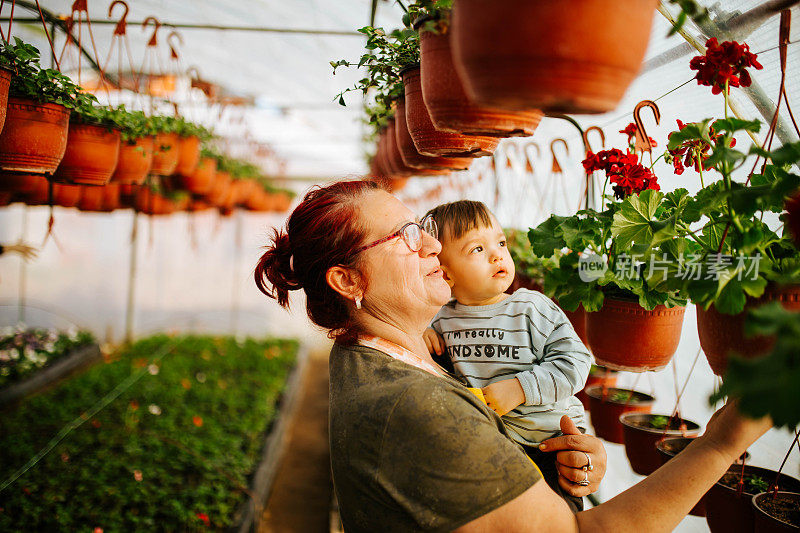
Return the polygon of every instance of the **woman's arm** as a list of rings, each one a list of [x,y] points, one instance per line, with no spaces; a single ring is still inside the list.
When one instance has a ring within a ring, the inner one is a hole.
[[[573,515],[545,483],[537,483],[515,499],[467,524],[457,531],[468,533],[488,531],[530,532],[555,531],[613,531],[617,532],[656,531],[672,531],[710,487],[722,476],[741,453],[771,427],[771,421],[767,418],[756,420],[746,418],[739,413],[734,405],[726,405],[712,417],[705,434],[697,439],[682,452],[645,479],[617,496],[595,508]]]

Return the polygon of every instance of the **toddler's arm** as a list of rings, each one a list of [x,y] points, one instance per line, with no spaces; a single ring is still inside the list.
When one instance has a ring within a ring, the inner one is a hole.
[[[574,395],[584,387],[591,367],[592,356],[575,332],[564,312],[550,301],[552,307],[547,310],[547,318],[553,321],[552,326],[544,344],[541,360],[530,369],[516,375],[525,393],[525,405],[542,405],[562,400]],[[533,333],[537,329],[531,324]]]
[[[444,352],[445,344],[443,338],[432,328],[427,328],[423,334],[423,338],[428,349],[431,354],[440,355]]]

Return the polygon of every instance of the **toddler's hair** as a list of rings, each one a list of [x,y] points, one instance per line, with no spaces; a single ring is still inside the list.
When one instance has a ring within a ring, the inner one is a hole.
[[[443,204],[431,209],[426,215],[432,215],[438,226],[440,238],[458,239],[471,229],[491,225],[492,214],[483,202],[468,200],[460,200],[454,202]]]

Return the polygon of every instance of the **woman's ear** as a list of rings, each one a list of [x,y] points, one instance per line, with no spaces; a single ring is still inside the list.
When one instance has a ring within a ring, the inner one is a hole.
[[[329,268],[326,273],[326,281],[333,290],[350,300],[355,300],[356,297],[363,298],[362,287],[362,278],[359,272],[352,268],[348,268],[340,265],[336,265]]]
[[[452,289],[455,283],[455,282],[449,275],[446,267],[442,265],[440,265],[443,274],[443,278],[450,287]]]

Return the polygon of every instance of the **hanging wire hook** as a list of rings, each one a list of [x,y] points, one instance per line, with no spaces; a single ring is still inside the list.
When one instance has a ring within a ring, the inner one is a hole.
[[[146,29],[148,25],[152,22],[154,27],[153,32],[148,42],[147,47],[153,47],[157,46],[157,34],[162,24],[153,16],[149,16],[143,21],[142,26],[143,29]]]
[[[533,148],[536,154],[533,158],[537,158],[541,156],[541,150],[539,145],[534,141],[529,141],[522,146],[522,149],[525,156],[526,162],[526,170],[529,174],[533,172],[533,162],[529,152],[528,147]]]
[[[605,138],[604,131],[598,126],[592,126],[583,131],[583,141],[588,153],[589,152],[596,152],[592,147],[589,137],[592,131],[596,131],[600,137],[601,148],[605,148]]]
[[[181,47],[182,47],[184,43],[182,37],[177,31],[173,30],[167,35],[167,39],[166,39],[170,49],[171,57],[176,60],[179,58],[178,52],[176,50],[176,46],[172,43],[173,39],[177,39],[177,40]]]
[[[652,108],[656,124],[660,124],[660,110],[653,100],[643,100],[636,105],[633,114],[634,121],[636,125],[635,146],[635,151],[652,153],[653,146],[645,129],[640,115],[642,108],[647,107]]]
[[[129,7],[127,3],[123,0],[115,0],[109,5],[108,17],[111,18],[116,5],[123,5],[124,11],[117,24],[113,33],[113,35],[126,35],[127,25],[127,21],[126,21],[129,11]]]
[[[552,141],[550,145],[550,149],[552,157],[552,173],[563,173],[563,170],[559,162],[555,152],[555,146],[560,142],[564,146],[566,154],[569,154],[569,150],[568,146],[566,142],[563,138],[557,138]]]

